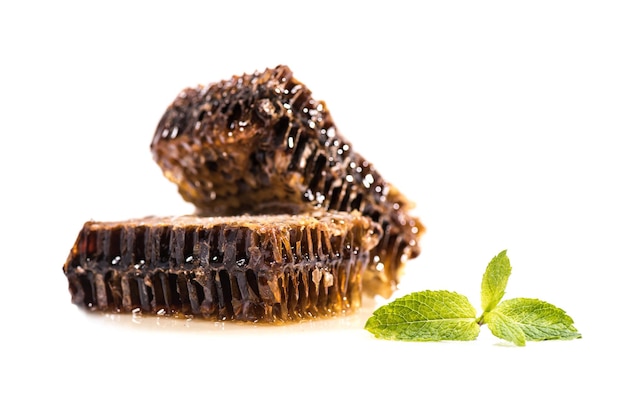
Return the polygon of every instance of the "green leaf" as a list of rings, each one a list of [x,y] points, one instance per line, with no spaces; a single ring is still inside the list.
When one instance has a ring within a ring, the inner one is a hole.
[[[476,321],[476,311],[467,298],[454,292],[444,291],[421,291],[407,295],[377,309],[365,324],[365,329],[373,334],[378,338],[394,340],[419,341],[458,340],[464,341],[473,340],[478,336],[480,327]]]
[[[486,313],[484,317],[484,322],[495,336],[511,342],[518,346],[524,346],[526,341],[524,333],[521,327],[513,320],[507,316],[500,314],[497,310]]]
[[[517,343],[515,339],[506,338],[515,332],[507,330],[517,326],[522,331],[526,340],[535,341],[558,339],[573,339],[582,337],[573,324],[573,319],[565,313],[565,311],[549,303],[537,299],[521,298],[516,298],[501,302],[491,313],[485,315],[485,321],[494,335]]]
[[[504,295],[505,291],[511,271],[510,261],[504,249],[490,261],[483,276],[481,288],[481,305],[484,312],[488,312],[494,309]]]

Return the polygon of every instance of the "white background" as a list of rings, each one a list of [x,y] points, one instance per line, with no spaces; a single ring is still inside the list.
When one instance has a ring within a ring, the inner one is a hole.
[[[299,7],[295,2],[145,2],[59,2],[0,5],[1,216],[1,266],[0,415],[12,417],[46,413],[62,416],[209,416],[216,411],[237,416],[385,416],[624,416],[624,293],[626,244],[624,142],[626,138],[626,13],[619,1],[478,1],[406,3],[315,1]],[[477,342],[402,343],[377,340],[361,328],[372,309],[386,301],[371,301],[358,316],[277,328],[87,315],[71,304],[61,267],[83,222],[192,212],[153,161],[148,147],[161,114],[181,89],[285,63],[319,100],[325,101],[343,135],[391,182],[417,203],[416,213],[427,226],[421,257],[410,262],[397,295],[421,289],[457,290],[479,307],[480,279],[489,259],[506,248],[514,268],[506,297],[535,297],[566,309],[583,335],[581,340],[532,343],[521,349],[499,341],[484,326]]]

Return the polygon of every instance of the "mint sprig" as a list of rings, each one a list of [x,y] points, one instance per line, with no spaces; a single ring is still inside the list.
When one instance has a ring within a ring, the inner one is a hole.
[[[519,346],[524,346],[529,341],[582,338],[574,326],[572,318],[561,309],[549,303],[537,299],[517,298],[502,301],[511,271],[510,261],[505,250],[494,257],[487,266],[481,285],[481,306],[484,312],[477,318],[476,311],[466,297],[455,292],[429,290],[411,293],[377,309],[365,324],[365,329],[379,338],[391,340],[414,341],[437,341],[446,340],[467,341],[476,339],[479,334],[480,326],[485,324],[496,337],[509,341]]]

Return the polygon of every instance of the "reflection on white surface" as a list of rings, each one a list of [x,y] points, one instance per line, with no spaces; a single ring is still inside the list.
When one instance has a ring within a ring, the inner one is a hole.
[[[84,315],[97,326],[113,326],[128,329],[147,331],[166,331],[192,333],[224,333],[230,335],[236,334],[245,335],[261,335],[270,336],[277,333],[310,332],[321,332],[351,330],[363,330],[364,324],[375,308],[376,304],[374,299],[368,298],[363,300],[361,308],[352,314],[338,314],[332,317],[308,319],[291,322],[267,324],[229,321],[210,321],[197,317],[189,316],[185,318],[177,318],[169,316],[151,315],[136,313],[111,313],[87,312],[82,309],[77,308],[77,315]]]

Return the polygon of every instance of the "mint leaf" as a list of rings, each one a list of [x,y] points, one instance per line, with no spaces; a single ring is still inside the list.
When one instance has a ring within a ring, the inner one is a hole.
[[[510,331],[517,326],[522,331],[526,340],[535,341],[558,339],[571,339],[580,338],[581,335],[573,325],[573,320],[561,309],[549,303],[537,299],[521,298],[516,298],[501,302],[492,312],[485,315],[484,321],[496,336],[512,341],[518,345],[518,339],[511,337],[516,331]]]
[[[481,288],[481,305],[484,312],[488,312],[494,309],[504,295],[505,291],[511,271],[510,261],[504,249],[490,261],[483,276]]]
[[[525,335],[521,327],[512,319],[507,316],[499,313],[496,308],[496,311],[489,312],[484,315],[484,322],[495,336],[511,342],[518,346],[524,346],[526,341]]]
[[[378,338],[394,340],[419,341],[458,340],[464,341],[473,340],[478,336],[480,327],[476,321],[476,311],[467,298],[454,292],[444,291],[419,291],[399,298],[377,309],[365,324],[365,329],[373,334]]]

